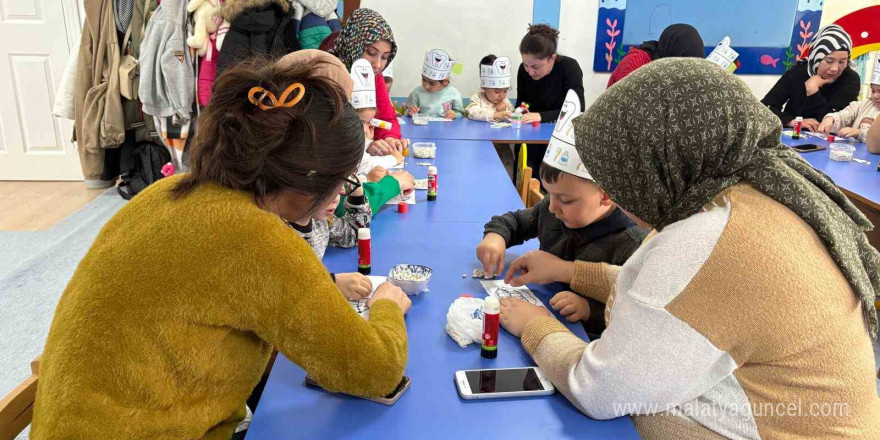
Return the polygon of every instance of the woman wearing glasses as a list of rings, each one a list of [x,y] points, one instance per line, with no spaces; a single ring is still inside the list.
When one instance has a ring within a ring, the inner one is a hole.
[[[826,114],[841,110],[858,97],[860,82],[858,74],[848,66],[852,45],[850,36],[842,27],[832,24],[819,30],[809,46],[807,55],[787,71],[761,101],[765,105],[778,116],[784,126],[793,128],[795,117],[803,117],[803,128],[810,131],[817,131],[820,123]]]
[[[58,305],[42,359],[31,438],[229,439],[246,413],[245,402],[264,371],[273,347],[309,372],[326,390],[377,397],[389,394],[400,381],[408,358],[404,316],[411,303],[400,289],[384,283],[371,298],[369,320],[360,317],[341,294],[309,245],[284,223],[317,215],[340,193],[362,158],[364,141],[362,125],[339,83],[322,76],[321,69],[338,69],[347,77],[344,65],[325,62],[291,65],[253,61],[230,67],[217,80],[211,106],[202,112],[191,158],[192,173],[162,179],[134,198],[105,225],[70,281]]]

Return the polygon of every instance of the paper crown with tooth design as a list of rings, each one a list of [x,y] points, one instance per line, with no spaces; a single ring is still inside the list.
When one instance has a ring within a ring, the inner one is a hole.
[[[431,80],[441,81],[449,78],[452,70],[455,63],[445,51],[440,49],[435,49],[426,53],[422,73],[423,76]]]
[[[371,65],[366,59],[359,59],[352,64],[350,75],[354,84],[353,87],[351,103],[355,109],[372,108],[376,108],[376,98],[375,75]]]
[[[575,140],[572,120],[582,113],[580,101],[577,95],[573,90],[569,90],[563,104],[543,160],[543,162],[567,173],[590,180],[594,180],[584,165],[575,147]]]
[[[511,71],[511,60],[507,57],[497,57],[491,65],[480,65],[480,86],[484,88],[496,88],[501,89],[510,87]]]

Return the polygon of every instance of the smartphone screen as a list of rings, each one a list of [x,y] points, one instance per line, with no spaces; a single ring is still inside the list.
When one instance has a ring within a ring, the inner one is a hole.
[[[796,145],[791,148],[793,148],[799,151],[811,151],[819,149],[818,145],[812,144],[803,144],[801,145]]]
[[[540,381],[536,373],[534,368],[522,368],[520,369],[484,370],[474,370],[465,372],[472,393],[477,394],[499,393],[504,392],[538,391],[545,390]]]

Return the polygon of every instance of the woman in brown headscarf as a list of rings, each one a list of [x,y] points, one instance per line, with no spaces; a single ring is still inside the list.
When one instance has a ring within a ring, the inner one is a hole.
[[[582,411],[595,419],[631,415],[643,438],[726,438],[821,439],[880,438],[880,401],[877,396],[871,338],[877,333],[877,315],[873,304],[880,287],[880,258],[863,233],[873,227],[830,180],[779,142],[781,128],[775,115],[759,103],[741,80],[703,59],[656,60],[605,92],[584,115],[575,120],[577,148],[590,173],[617,204],[636,219],[659,230],[617,271],[601,265],[582,265],[574,281],[596,298],[609,301],[610,321],[600,340],[587,344],[543,311],[518,301],[502,301],[501,322],[512,334],[522,335],[523,345],[559,389]],[[525,266],[529,273],[542,268]]]

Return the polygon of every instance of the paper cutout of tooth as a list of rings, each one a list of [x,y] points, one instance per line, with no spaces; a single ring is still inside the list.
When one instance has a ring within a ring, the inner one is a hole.
[[[375,74],[371,65],[367,60],[361,58],[354,62],[352,66],[350,75],[354,84],[351,103],[355,109],[376,108]]]

